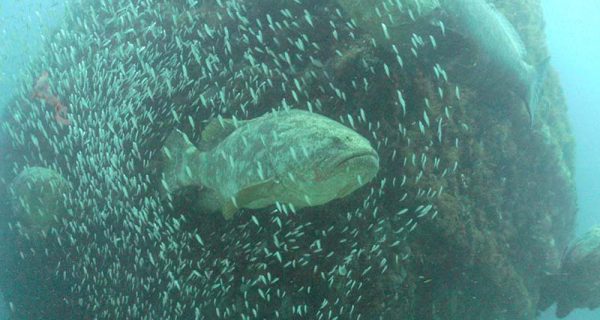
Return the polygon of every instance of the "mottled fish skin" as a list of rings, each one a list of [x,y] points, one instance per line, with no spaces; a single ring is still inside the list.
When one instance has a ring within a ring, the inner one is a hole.
[[[484,0],[441,0],[442,9],[451,17],[454,28],[475,43],[478,47],[491,61],[494,73],[501,76],[503,82],[511,84],[515,93],[524,101],[527,106],[530,117],[532,121],[546,72],[548,59],[543,60],[536,68],[526,62],[527,51],[520,36],[509,21],[489,3]]]
[[[258,118],[241,122],[237,128],[227,136],[213,149],[203,153],[199,151],[189,153],[189,147],[181,147],[179,151],[188,150],[186,162],[197,167],[193,172],[194,178],[180,181],[176,188],[191,184],[200,185],[216,191],[224,205],[231,200],[236,208],[262,208],[278,202],[285,204],[291,204],[296,208],[320,205],[347,195],[372,179],[378,171],[379,161],[377,153],[371,146],[368,140],[349,128],[324,116],[309,112],[297,110],[288,110],[268,113]],[[244,201],[240,199],[239,194],[256,186],[249,200],[246,194]]]
[[[600,293],[598,269],[598,265],[600,265],[600,226],[595,226],[573,242],[565,251],[561,260],[561,267],[559,273],[552,275],[548,279],[553,280],[554,290],[549,295],[556,300],[556,316],[559,318],[564,318],[573,310],[579,308],[585,308],[594,309],[600,306]]]

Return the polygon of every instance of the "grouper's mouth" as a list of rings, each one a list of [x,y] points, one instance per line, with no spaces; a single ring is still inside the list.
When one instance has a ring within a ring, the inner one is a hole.
[[[372,179],[376,174],[379,168],[379,158],[376,152],[372,150],[363,150],[346,154],[338,160],[334,168],[338,175],[342,175],[347,177],[339,182],[343,183],[336,196],[338,198],[343,198]]]
[[[373,150],[362,150],[343,155],[335,163],[334,168],[339,168],[344,166],[349,165],[354,162],[357,162],[363,160],[374,160],[378,162],[379,158],[377,153]]]

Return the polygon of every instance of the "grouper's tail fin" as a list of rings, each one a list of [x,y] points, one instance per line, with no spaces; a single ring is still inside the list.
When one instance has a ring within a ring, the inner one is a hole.
[[[197,172],[197,168],[201,152],[193,145],[185,134],[179,130],[175,129],[169,136],[165,142],[161,150],[162,176],[161,187],[161,194],[165,196],[185,187],[194,186],[201,186]]]
[[[533,74],[532,78],[529,84],[527,102],[526,100],[529,115],[530,117],[530,123],[532,126],[534,121],[534,117],[539,101],[539,100],[542,95],[543,87],[546,77],[549,65],[550,57],[546,57],[546,58],[536,65]]]

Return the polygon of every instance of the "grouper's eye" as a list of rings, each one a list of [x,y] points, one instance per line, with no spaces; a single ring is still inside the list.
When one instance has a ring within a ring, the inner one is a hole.
[[[337,145],[339,145],[343,143],[341,138],[340,138],[336,136],[335,136],[331,138],[332,144]]]

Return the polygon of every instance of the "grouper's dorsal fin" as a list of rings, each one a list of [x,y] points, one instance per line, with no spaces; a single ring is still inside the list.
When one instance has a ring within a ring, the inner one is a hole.
[[[214,118],[209,122],[201,133],[200,150],[206,151],[212,149],[228,136],[240,126],[246,122],[232,119],[225,119],[219,116],[218,118]]]

